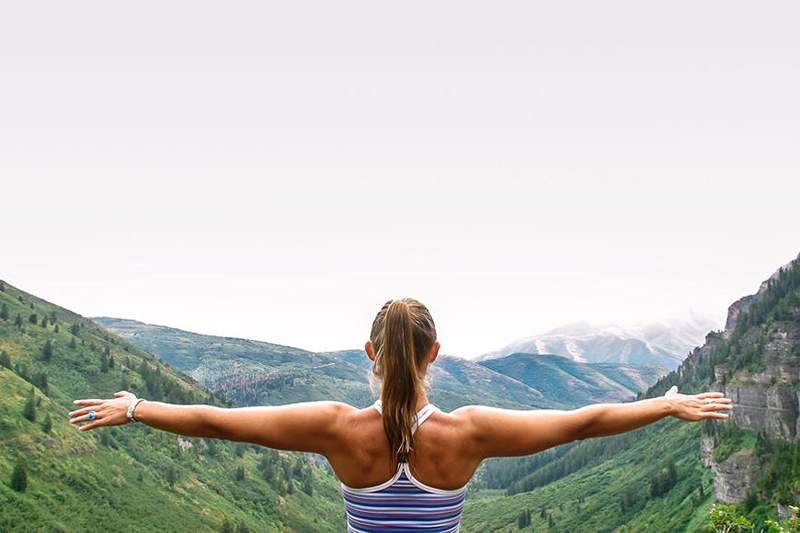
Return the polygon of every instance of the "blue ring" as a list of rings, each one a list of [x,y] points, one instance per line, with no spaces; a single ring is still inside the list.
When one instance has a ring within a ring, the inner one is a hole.
[[[96,416],[96,415],[95,411],[90,411],[87,416],[88,420],[91,421],[95,420]]]

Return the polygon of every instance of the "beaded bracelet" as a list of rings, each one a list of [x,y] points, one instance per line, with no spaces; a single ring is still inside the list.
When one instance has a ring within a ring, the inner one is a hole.
[[[139,421],[135,418],[135,410],[140,402],[145,400],[142,398],[138,398],[134,397],[131,401],[128,407],[126,415],[129,422],[135,422]]]

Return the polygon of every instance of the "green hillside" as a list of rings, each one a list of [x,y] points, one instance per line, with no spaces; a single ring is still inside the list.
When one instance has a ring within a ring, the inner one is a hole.
[[[74,397],[106,397],[124,387],[149,398],[181,403],[223,403],[160,360],[74,313],[0,282],[0,531],[234,531],[342,531],[343,515],[334,477],[305,456],[204,439],[186,439],[137,425],[81,433],[66,421]]]
[[[600,402],[612,402],[629,400],[656,382],[661,371],[654,367],[637,367],[608,363],[580,363],[557,355],[535,355],[523,353],[516,353],[503,357],[481,361],[481,365],[535,387],[547,397],[552,399],[569,398],[569,404],[578,405]]]

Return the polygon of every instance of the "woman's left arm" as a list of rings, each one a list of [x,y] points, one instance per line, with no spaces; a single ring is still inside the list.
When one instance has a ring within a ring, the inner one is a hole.
[[[278,406],[223,408],[206,405],[180,405],[144,400],[137,404],[134,415],[136,420],[157,429],[188,436],[214,438],[253,443],[277,449],[312,452],[324,454],[339,442],[337,430],[342,414],[355,408],[343,403],[329,401],[307,402]],[[71,424],[90,422],[78,428],[83,432],[100,427],[121,425],[129,422],[127,410],[135,396],[127,391],[116,392],[114,400],[84,399],[73,402],[81,408],[69,413]],[[89,421],[89,411],[94,411],[96,419]]]

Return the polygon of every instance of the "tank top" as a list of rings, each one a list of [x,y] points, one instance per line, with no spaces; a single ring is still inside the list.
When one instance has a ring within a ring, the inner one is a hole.
[[[345,506],[348,533],[416,532],[421,531],[432,533],[455,533],[459,531],[467,485],[457,489],[448,490],[431,487],[414,478],[407,462],[400,462],[394,476],[380,485],[362,488],[354,488],[341,483],[341,491]],[[412,425],[412,434],[439,408],[429,403],[416,413],[415,421]],[[381,403],[379,399],[372,405],[381,413]]]

